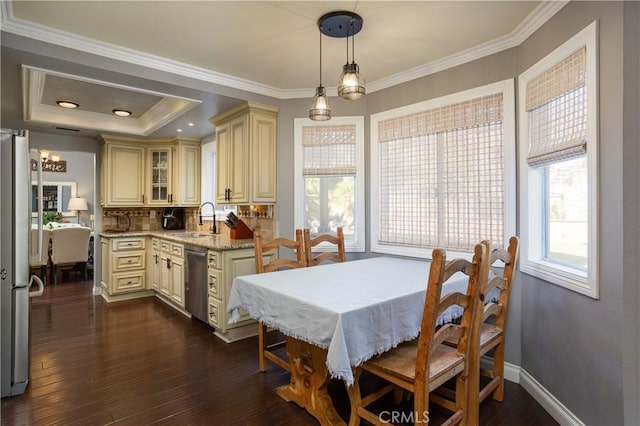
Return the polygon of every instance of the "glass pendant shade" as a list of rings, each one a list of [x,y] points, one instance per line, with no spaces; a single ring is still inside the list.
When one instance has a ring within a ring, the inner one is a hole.
[[[348,63],[343,66],[343,72],[340,78],[340,83],[338,87],[338,95],[344,99],[355,100],[362,98],[365,94],[365,82],[364,77],[360,74],[358,65],[354,62],[350,64]]]
[[[316,121],[325,121],[330,120],[331,116],[331,112],[325,90],[325,88],[321,85],[316,88],[316,94],[314,97],[309,113],[309,119]]]

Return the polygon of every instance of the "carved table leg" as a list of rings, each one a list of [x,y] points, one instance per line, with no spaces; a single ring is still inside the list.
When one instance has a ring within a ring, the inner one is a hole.
[[[319,421],[321,425],[345,425],[344,421],[338,415],[328,394],[327,387],[330,377],[325,365],[327,352],[326,350],[308,343],[288,337],[287,342],[287,349],[291,375],[289,384],[279,387],[276,391],[279,396],[289,402],[293,401],[298,405],[304,408]]]

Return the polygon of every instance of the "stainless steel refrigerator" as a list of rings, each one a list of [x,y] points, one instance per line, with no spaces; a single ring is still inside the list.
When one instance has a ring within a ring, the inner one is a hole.
[[[42,200],[42,176],[40,159],[37,151],[30,151],[28,135],[25,131],[14,131],[2,129],[0,133],[1,140],[0,149],[0,255],[0,363],[1,397],[23,394],[28,384],[29,356],[29,321],[30,297],[41,295],[44,288],[42,281],[36,276],[30,276],[29,257],[31,252],[31,180],[38,182],[38,199]],[[42,241],[42,207],[38,207],[36,256],[45,256]],[[37,290],[29,289],[34,282],[39,286]]]

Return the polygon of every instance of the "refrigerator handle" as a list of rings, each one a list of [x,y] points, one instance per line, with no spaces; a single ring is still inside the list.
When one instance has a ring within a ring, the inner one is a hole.
[[[29,289],[35,280],[38,286],[38,290],[34,291],[29,291],[28,295],[29,295],[30,299],[32,297],[38,297],[43,295],[44,291],[44,285],[43,281],[39,277],[35,275],[31,275],[31,276],[29,284]]]
[[[37,256],[40,262],[42,263],[45,249],[43,247],[43,193],[42,170],[42,160],[39,152],[31,149],[30,154],[31,161],[36,163],[37,183],[38,214],[37,218],[38,240]]]

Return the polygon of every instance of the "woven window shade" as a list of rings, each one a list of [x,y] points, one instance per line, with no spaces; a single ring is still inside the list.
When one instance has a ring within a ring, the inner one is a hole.
[[[379,124],[379,141],[383,142],[453,130],[466,128],[502,120],[502,95],[491,95],[463,102],[383,121]]]
[[[526,83],[526,108],[529,120],[529,134],[530,140],[527,160],[530,166],[540,166],[584,155],[586,151],[587,141],[587,90],[586,47],[577,51],[551,68]]]
[[[442,247],[452,250],[471,251],[476,243],[484,239],[502,244],[504,233],[503,107],[501,93],[419,113],[379,122],[379,134],[386,135],[379,140],[380,200],[380,243],[423,248]]]
[[[356,125],[335,125],[333,126],[304,126],[302,133],[303,159],[303,176],[335,176],[356,175],[355,151],[356,147]]]

